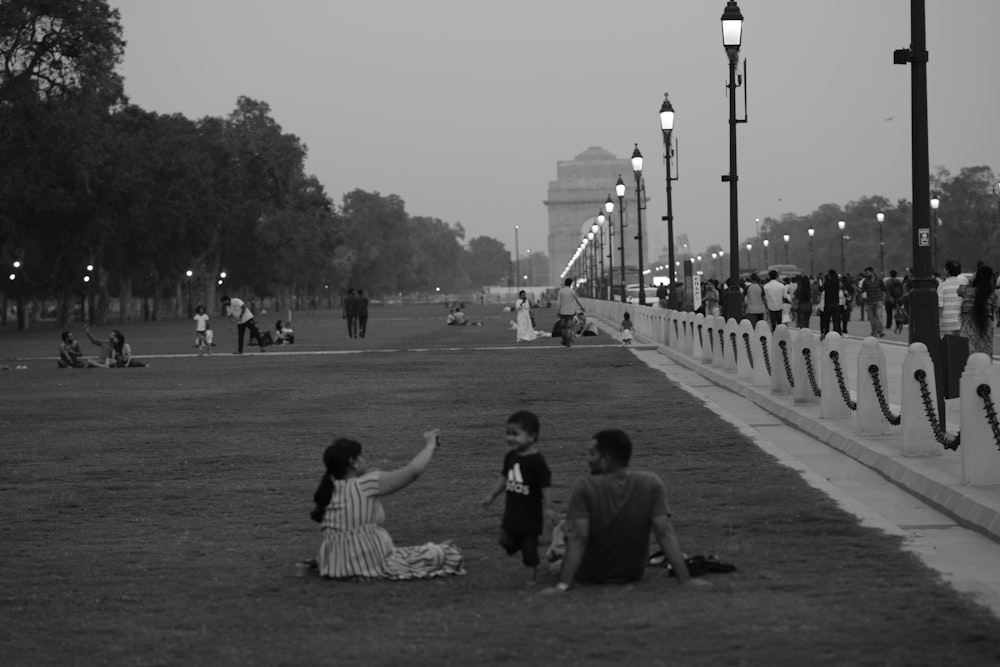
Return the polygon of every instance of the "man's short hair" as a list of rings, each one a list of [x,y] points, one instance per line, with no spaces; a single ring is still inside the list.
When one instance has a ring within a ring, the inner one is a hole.
[[[533,436],[537,439],[540,431],[540,421],[538,417],[535,413],[525,410],[514,412],[507,420],[507,424],[515,424],[519,427],[526,433]]]
[[[227,295],[223,295],[220,300],[222,303],[231,302],[231,298]]]
[[[629,437],[624,431],[617,429],[609,429],[600,431],[594,435],[597,450],[600,454],[605,455],[623,466],[628,466],[632,453],[632,444]]]
[[[945,265],[946,272],[950,277],[958,276],[961,272],[961,264],[956,260],[948,260]]]
[[[778,272],[775,270],[770,270],[768,274],[768,277],[773,280],[776,280],[778,277]]]
[[[890,276],[891,278],[895,278],[899,275],[898,274],[897,270],[893,269],[891,269],[890,272]]]
[[[573,281],[572,278],[566,278],[564,281],[564,285],[567,286],[571,286]]]
[[[66,342],[71,335],[71,332],[67,330],[68,331],[63,331],[61,335],[64,342]]]
[[[752,273],[750,277],[751,282],[759,282],[759,277],[757,273]]]

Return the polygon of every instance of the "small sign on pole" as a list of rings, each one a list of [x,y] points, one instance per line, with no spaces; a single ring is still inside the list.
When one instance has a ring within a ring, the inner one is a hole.
[[[918,247],[928,247],[931,245],[930,240],[930,228],[918,228]]]

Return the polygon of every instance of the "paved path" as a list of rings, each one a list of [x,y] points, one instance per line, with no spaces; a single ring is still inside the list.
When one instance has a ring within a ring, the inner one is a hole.
[[[905,545],[958,590],[969,593],[1000,618],[1000,487],[964,487],[958,483],[958,453],[945,451],[941,457],[919,458],[902,457],[898,434],[873,438],[854,435],[851,420],[820,420],[818,405],[795,405],[791,396],[777,396],[663,346],[642,345],[633,349],[635,356],[706,402],[706,406],[731,423],[785,465],[797,469],[807,482],[825,492],[864,523],[902,537]],[[898,413],[903,359],[907,349],[904,343],[883,342],[893,410]],[[848,337],[844,342],[845,368],[855,369],[861,337]],[[958,419],[958,399],[948,401],[947,416]],[[616,331],[618,327],[604,321],[605,331]],[[949,430],[956,431],[959,425],[950,422]]]

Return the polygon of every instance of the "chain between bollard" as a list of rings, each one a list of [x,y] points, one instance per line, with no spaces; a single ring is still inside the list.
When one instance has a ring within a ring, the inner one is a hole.
[[[733,357],[734,361],[738,359],[737,341],[735,332],[731,332],[730,335],[732,351],[733,351]]]
[[[811,357],[811,349],[807,347],[802,350],[804,363],[806,367],[807,373],[811,388],[815,396],[820,397],[821,395],[821,390],[818,385],[816,380],[814,366],[813,368]]]
[[[743,332],[743,338],[744,342],[747,356],[750,367],[754,369],[754,360],[752,350],[751,348],[750,335],[749,333]]]
[[[675,331],[675,338],[679,338],[678,320],[674,318],[673,322]]]
[[[785,370],[786,376],[790,386],[794,388],[794,379],[787,351],[787,342],[783,340],[778,342],[781,353]]]
[[[848,408],[853,411],[857,411],[857,402],[852,400],[844,379],[843,371],[840,365],[839,354],[836,350],[830,352],[829,356],[832,362],[841,395]]]
[[[703,349],[703,341],[704,343],[703,334],[703,325],[699,324],[697,326],[697,330],[699,341],[699,347]]]
[[[896,426],[901,423],[901,415],[893,415],[890,409],[883,389],[881,384],[880,373],[880,367],[876,364],[872,364],[867,368],[882,412],[886,420],[892,425]]]
[[[984,383],[978,386],[976,392],[984,401],[984,409],[986,413],[986,418],[991,428],[996,445],[1000,450],[1000,421],[998,418],[996,407],[991,396],[991,389],[989,385]]]
[[[720,353],[724,355],[724,331],[721,329],[719,329],[718,332],[719,345]]]
[[[762,345],[762,352],[766,370],[769,377],[772,375],[771,362],[769,357],[769,353],[766,336],[761,336],[760,341]]]
[[[919,385],[922,401],[924,405],[925,413],[931,426],[935,438],[941,445],[950,450],[956,450],[960,445],[961,433],[957,433],[953,438],[948,434],[940,423],[937,417],[936,410],[932,401],[926,379],[926,371],[919,369],[913,374]]]
[[[714,356],[714,327],[708,327],[708,337],[710,350]]]

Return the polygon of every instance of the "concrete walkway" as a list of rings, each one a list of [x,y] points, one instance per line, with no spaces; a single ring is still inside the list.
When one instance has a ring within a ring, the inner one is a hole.
[[[819,488],[860,519],[862,523],[902,537],[906,548],[918,554],[926,564],[940,572],[957,590],[969,593],[1000,618],[1000,486],[972,487],[959,484],[959,453],[943,450],[942,456],[914,458],[902,456],[899,434],[876,437],[855,435],[852,420],[821,420],[819,405],[796,405],[791,396],[778,396],[662,345],[641,337],[633,351],[635,356],[705,402],[719,416],[728,421],[783,464],[797,470],[809,484]],[[892,411],[898,414],[905,343],[883,343]],[[845,369],[855,369],[862,338],[849,336],[844,342]],[[948,431],[958,431],[958,398],[947,401]],[[603,321],[604,330],[616,337],[617,323]]]

